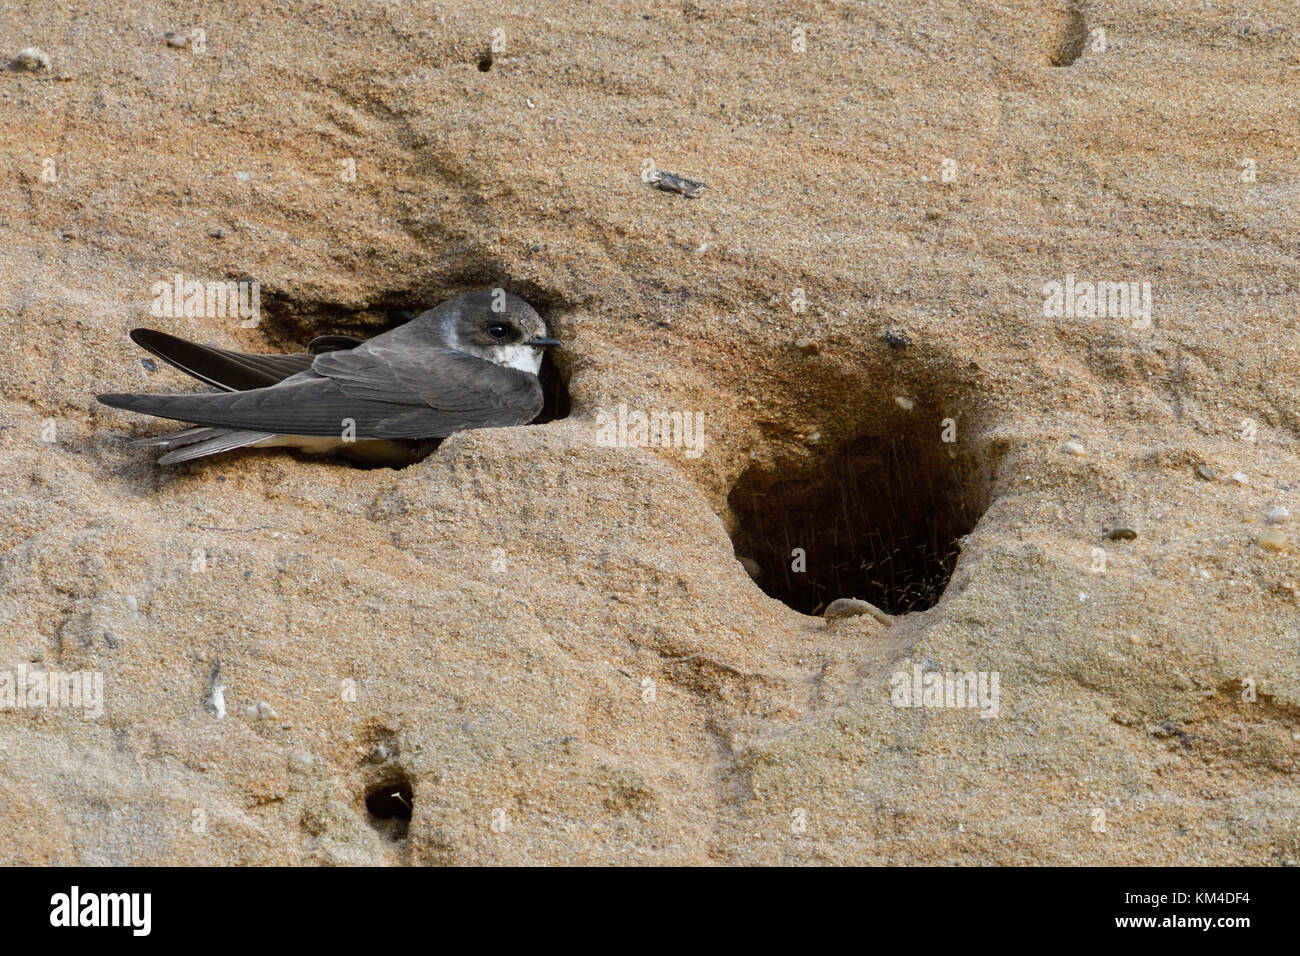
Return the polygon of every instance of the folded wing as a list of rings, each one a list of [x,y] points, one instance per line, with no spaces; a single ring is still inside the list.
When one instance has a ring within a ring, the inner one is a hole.
[[[310,368],[314,356],[310,354],[288,355],[267,355],[243,353],[188,341],[156,330],[140,328],[131,331],[130,336],[138,345],[189,375],[216,388],[231,391],[247,390],[273,385],[292,375]]]
[[[356,439],[441,438],[462,429],[526,424],[538,415],[544,402],[538,377],[460,353],[436,349],[402,349],[368,344],[362,347],[314,355],[310,369],[293,374],[278,384],[222,394],[172,395],[106,394],[98,399],[110,406],[201,425],[279,434],[339,437],[350,422]]]

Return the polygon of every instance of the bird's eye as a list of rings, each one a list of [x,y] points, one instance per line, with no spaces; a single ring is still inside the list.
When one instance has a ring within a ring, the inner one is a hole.
[[[499,339],[505,338],[507,334],[507,326],[498,323],[492,325],[487,328],[488,333],[494,338]]]

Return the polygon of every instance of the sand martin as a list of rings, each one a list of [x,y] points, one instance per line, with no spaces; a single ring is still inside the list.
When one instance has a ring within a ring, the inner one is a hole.
[[[189,394],[100,394],[97,400],[110,406],[190,423],[198,426],[136,442],[165,450],[159,464],[178,463],[241,447],[293,447],[315,454],[341,454],[379,464],[407,464],[433,441],[464,429],[521,425],[532,421],[543,408],[543,391],[538,376],[545,348],[557,345],[539,314],[522,299],[498,289],[474,291],[448,300],[399,327],[363,342],[346,336],[323,336],[313,341],[305,353],[286,355],[247,354],[194,343],[150,329],[133,329],[131,339],[175,367],[224,392]]]

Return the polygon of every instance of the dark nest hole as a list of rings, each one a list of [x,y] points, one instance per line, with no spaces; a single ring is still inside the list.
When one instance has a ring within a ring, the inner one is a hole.
[[[413,812],[413,790],[408,780],[403,776],[390,778],[380,785],[368,789],[365,796],[365,803],[370,819],[371,825],[394,840],[406,839]]]
[[[970,532],[987,505],[987,477],[978,465],[958,452],[956,444],[941,442],[938,424],[924,433],[899,421],[901,427],[858,439],[837,452],[796,470],[750,470],[742,476],[728,499],[738,525],[733,537],[737,555],[758,563],[756,582],[766,593],[802,613],[816,615],[837,598],[859,598],[895,615],[928,609],[937,603],[951,577],[959,552],[958,539]]]

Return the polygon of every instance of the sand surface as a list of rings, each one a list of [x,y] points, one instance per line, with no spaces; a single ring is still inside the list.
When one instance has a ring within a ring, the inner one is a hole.
[[[143,3],[0,6],[0,61],[38,46],[50,67],[0,69],[0,672],[101,674],[104,712],[48,707],[0,709],[0,862],[116,864],[989,864],[1300,864],[1300,524],[1267,519],[1278,507],[1300,514],[1300,376],[1297,372],[1300,6],[1281,0],[1236,4],[978,0],[822,3]],[[572,413],[549,424],[463,433],[411,468],[366,470],[280,451],[241,452],[169,471],[127,442],[166,425],[97,405],[94,392],[190,389],[179,372],[146,366],[126,332],[142,325],[248,352],[299,349],[316,334],[380,332],[391,308],[421,308],[476,286],[507,287],[542,310],[557,337]],[[965,534],[953,575],[935,606],[881,622],[869,614],[826,622],[767,595],[736,558],[766,514],[823,575],[841,481],[867,501],[840,506],[858,534],[881,521]],[[261,319],[151,316],[154,284],[175,276],[259,283]],[[702,449],[608,447],[598,422],[619,406],[703,416]],[[893,674],[997,674],[999,710],[895,706]],[[1045,287],[1068,280],[1149,288],[1149,316],[1051,306]],[[648,168],[707,183],[696,199],[650,187]],[[370,812],[409,802],[410,823]],[[227,715],[210,706],[215,671]]]

